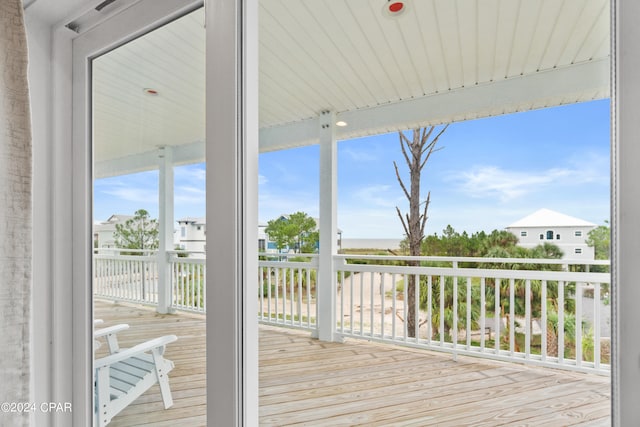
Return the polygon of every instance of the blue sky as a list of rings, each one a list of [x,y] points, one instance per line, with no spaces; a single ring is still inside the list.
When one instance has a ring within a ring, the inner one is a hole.
[[[424,199],[431,192],[427,234],[440,233],[449,223],[459,232],[501,229],[540,208],[547,208],[599,224],[609,219],[610,148],[609,99],[451,124],[439,140],[440,151],[433,154],[424,170],[421,186]],[[397,133],[387,134],[338,142],[338,224],[345,238],[403,238],[403,230],[395,210],[396,205],[406,213],[407,202],[396,180],[393,164],[395,159],[404,177],[408,169],[402,157]],[[259,220],[265,222],[282,214],[303,211],[318,217],[319,184],[318,145],[295,149],[261,154],[259,169]],[[157,171],[99,180],[95,184],[95,219],[104,220],[114,213],[129,214],[142,207],[157,216]],[[187,216],[204,216],[204,164],[175,168],[175,219]]]

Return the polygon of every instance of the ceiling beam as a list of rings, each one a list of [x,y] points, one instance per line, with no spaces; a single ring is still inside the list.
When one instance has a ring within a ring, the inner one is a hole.
[[[119,158],[96,162],[94,168],[94,175],[96,179],[104,178],[159,169],[158,149],[155,149],[150,151],[134,154]],[[205,145],[203,141],[198,141],[181,145],[173,146],[173,162],[174,166],[198,163],[203,163],[205,160]]]
[[[434,125],[567,104],[609,97],[609,58],[540,72],[533,74],[448,91],[413,99],[362,109],[338,113],[336,119],[347,122],[347,127],[336,127],[336,137],[340,140],[408,129],[419,126]],[[267,128],[260,130],[260,151],[265,152],[318,143],[318,118],[312,118],[300,122]]]

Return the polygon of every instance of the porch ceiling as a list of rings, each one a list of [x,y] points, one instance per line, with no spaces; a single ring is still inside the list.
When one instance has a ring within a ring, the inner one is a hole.
[[[337,138],[342,139],[392,131],[421,125],[436,124],[609,97],[609,0],[519,1],[423,0],[405,1],[409,8],[399,17],[392,18],[383,13],[387,0],[325,0],[303,1],[269,0],[260,2],[259,57],[260,150],[264,151],[315,143],[318,130],[317,117],[322,110],[332,110],[349,125],[336,129]],[[174,156],[178,164],[204,160],[204,33],[202,11],[197,11],[100,58],[94,65],[95,156],[97,177],[155,168],[157,161],[148,156],[159,145],[177,146]],[[157,89],[159,96],[144,94],[143,88]]]

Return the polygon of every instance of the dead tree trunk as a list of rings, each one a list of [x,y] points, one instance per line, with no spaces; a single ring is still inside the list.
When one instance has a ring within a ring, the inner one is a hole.
[[[439,138],[446,129],[448,124],[430,141],[428,141],[436,127],[429,127],[413,129],[411,141],[403,132],[399,132],[401,149],[410,173],[410,186],[408,190],[400,175],[399,170],[395,160],[394,165],[397,179],[409,203],[409,213],[403,216],[400,209],[396,207],[397,212],[402,224],[409,243],[410,256],[421,256],[421,245],[427,220],[427,213],[430,200],[430,191],[428,194],[421,213],[420,188],[421,173],[432,153],[440,149],[436,149],[436,145]],[[421,285],[414,275],[409,275],[407,285],[407,304],[408,310],[405,316],[409,336],[414,337],[418,336],[416,316],[416,309],[419,302],[416,302],[416,287]],[[408,266],[419,266],[419,262],[413,260],[408,262]]]

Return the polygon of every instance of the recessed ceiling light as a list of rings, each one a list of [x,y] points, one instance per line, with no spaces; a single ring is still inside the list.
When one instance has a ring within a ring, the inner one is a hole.
[[[347,126],[347,122],[343,121],[337,121],[336,124],[336,126],[343,127]]]
[[[143,88],[143,93],[149,96],[158,96],[159,94],[159,93],[156,89],[150,88]]]
[[[387,0],[386,4],[383,7],[383,14],[389,17],[398,17],[404,13],[408,7],[407,1]]]

